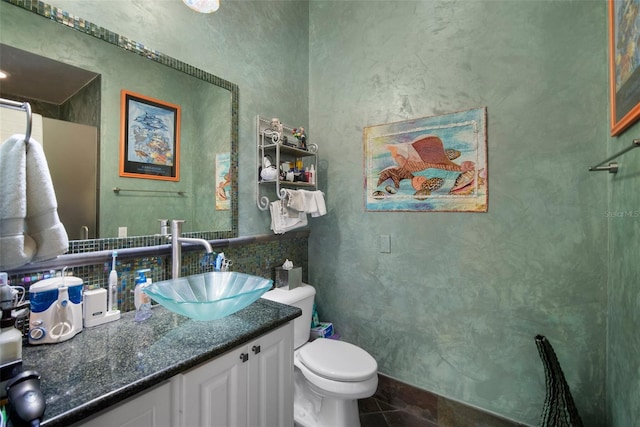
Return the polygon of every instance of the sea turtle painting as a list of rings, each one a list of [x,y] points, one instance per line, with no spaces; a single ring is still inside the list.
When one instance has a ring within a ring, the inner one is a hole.
[[[424,135],[411,142],[385,145],[387,149],[398,166],[391,166],[382,170],[379,175],[378,186],[389,179],[393,181],[395,188],[400,188],[400,181],[407,179],[411,180],[411,185],[416,190],[415,197],[423,199],[443,185],[444,179],[436,177],[428,178],[423,175],[413,175],[418,172],[431,168],[449,171],[460,172],[459,178],[464,176],[464,186],[470,184],[469,177],[474,175],[475,165],[472,161],[464,161],[459,165],[451,161],[460,157],[460,151],[453,149],[446,149],[440,137],[433,135]],[[463,183],[455,183],[461,185]]]
[[[367,209],[373,211],[466,211],[485,212],[487,207],[486,107],[461,112],[366,127],[364,131],[365,153],[365,201]]]

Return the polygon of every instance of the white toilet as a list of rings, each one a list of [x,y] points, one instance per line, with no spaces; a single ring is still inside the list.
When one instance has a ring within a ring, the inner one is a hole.
[[[309,342],[311,320],[316,289],[310,285],[304,284],[290,291],[287,287],[277,288],[264,294],[263,298],[300,308],[303,316],[294,319],[294,418],[296,426],[309,427],[349,427],[360,426],[357,400],[372,396],[376,391],[378,382],[377,363],[373,357],[364,350],[347,342],[330,339],[319,339]]]

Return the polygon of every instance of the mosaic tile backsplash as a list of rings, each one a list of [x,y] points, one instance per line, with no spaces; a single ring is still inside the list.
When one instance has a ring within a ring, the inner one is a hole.
[[[303,267],[303,280],[307,280],[308,258],[307,246],[309,230],[283,235],[264,235],[222,240],[211,240],[215,253],[224,252],[226,258],[233,261],[232,270],[268,278],[275,280],[275,268],[281,266],[286,259],[292,260],[294,265]],[[81,253],[137,247],[158,246],[162,254],[155,256],[143,256],[117,260],[116,265],[118,276],[118,308],[124,312],[135,310],[133,290],[135,286],[136,270],[150,268],[146,276],[155,282],[171,278],[171,261],[170,246],[167,242],[167,237],[158,235],[129,238],[114,238],[70,242],[70,253]],[[86,289],[106,287],[111,269],[111,261],[106,261],[67,268],[66,274],[82,278]],[[27,292],[31,284],[60,273],[65,266],[61,263],[53,268],[28,271],[24,269],[15,274],[9,271],[10,284],[24,286]],[[203,254],[201,249],[182,247],[182,276],[212,271],[213,267],[203,267],[199,264]],[[26,334],[26,322],[22,321],[18,323]],[[199,233],[197,237],[210,238]],[[188,232],[183,235],[191,237]]]

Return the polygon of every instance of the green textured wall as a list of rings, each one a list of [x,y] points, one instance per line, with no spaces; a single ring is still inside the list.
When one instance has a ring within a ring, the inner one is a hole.
[[[543,369],[533,340],[536,334],[546,335],[554,346],[586,425],[599,426],[605,423],[605,375],[607,255],[607,176],[587,172],[588,165],[606,158],[607,124],[606,2],[480,1],[310,2],[310,138],[320,146],[322,164],[319,183],[327,195],[328,216],[314,220],[310,241],[310,281],[317,286],[321,320],[332,321],[343,337],[362,346],[376,357],[381,373],[527,424],[537,424],[545,396]],[[366,213],[363,207],[363,127],[372,125],[481,107],[488,107],[489,213]],[[391,235],[391,254],[378,252],[378,235]]]
[[[640,193],[638,189],[640,182],[640,149],[636,149],[617,159],[620,166],[619,174],[605,178],[609,185],[610,199],[607,214],[609,218],[609,276],[608,299],[609,313],[608,326],[607,389],[607,403],[608,425],[619,427],[640,425],[640,263],[640,245],[638,241],[640,234]],[[632,140],[639,137],[640,124],[637,124],[618,137],[611,140],[609,146],[609,154],[613,155],[630,144]]]

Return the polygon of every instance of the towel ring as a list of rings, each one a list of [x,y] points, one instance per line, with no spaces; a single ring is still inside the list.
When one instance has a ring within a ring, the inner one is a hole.
[[[28,152],[28,144],[30,140],[32,131],[32,110],[30,104],[27,102],[20,102],[2,98],[0,98],[0,106],[21,111],[25,111],[27,118],[26,128],[25,133],[25,139],[26,149]]]

